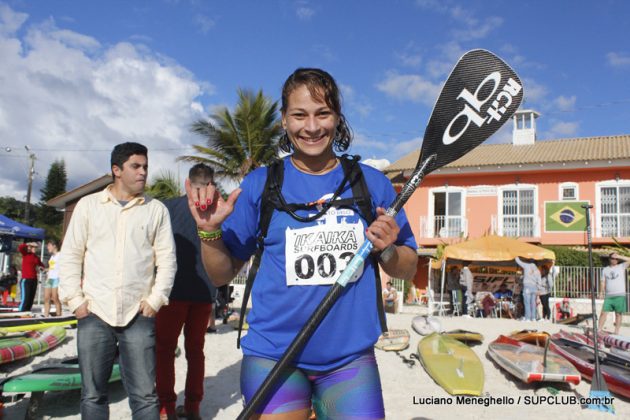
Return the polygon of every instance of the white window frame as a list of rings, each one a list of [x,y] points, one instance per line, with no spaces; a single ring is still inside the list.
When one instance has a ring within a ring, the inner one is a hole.
[[[435,216],[434,212],[435,204],[435,193],[446,193],[447,198],[449,193],[458,192],[461,194],[461,203],[460,216],[462,219],[462,225],[463,235],[467,236],[466,201],[466,188],[460,187],[444,186],[442,187],[429,188],[428,212],[427,212],[430,225],[428,228],[429,237],[436,238],[438,233],[434,230],[435,222]],[[448,198],[447,199],[447,206],[448,204]]]
[[[565,182],[558,185],[558,200],[561,201],[579,201],[579,184],[578,184],[574,182]],[[565,199],[563,193],[566,188],[573,188],[575,191],[575,198],[571,200]]]
[[[538,199],[539,195],[538,190],[538,186],[534,184],[523,184],[520,183],[516,184],[512,184],[500,186],[497,193],[497,216],[498,214],[497,226],[499,235],[503,236],[505,234],[503,222],[503,192],[510,190],[533,190],[534,211],[533,215],[534,221],[533,237],[540,237],[539,211]]]
[[[595,184],[595,205],[594,209],[595,217],[594,217],[596,226],[595,227],[596,237],[600,238],[604,237],[602,231],[603,227],[602,224],[601,201],[602,200],[601,191],[602,188],[611,187],[630,187],[630,179],[613,179],[599,182]]]

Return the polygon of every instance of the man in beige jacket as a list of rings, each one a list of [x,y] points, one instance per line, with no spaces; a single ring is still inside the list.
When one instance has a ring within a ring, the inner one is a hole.
[[[114,147],[111,157],[111,166],[114,183],[102,191],[82,198],[76,205],[64,239],[61,253],[59,294],[62,300],[78,318],[77,346],[82,380],[81,415],[84,420],[107,419],[109,415],[107,385],[118,350],[121,372],[134,419],[157,419],[159,414],[155,383],[155,315],[162,305],[167,304],[176,269],[175,247],[168,211],[163,204],[144,195],[148,164],[146,147],[137,143],[123,143]]]

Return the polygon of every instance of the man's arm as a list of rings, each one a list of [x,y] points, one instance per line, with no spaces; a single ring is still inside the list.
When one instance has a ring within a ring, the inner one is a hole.
[[[59,272],[60,276],[59,287],[59,296],[61,301],[68,306],[70,310],[78,316],[85,315],[82,310],[86,309],[87,302],[83,294],[81,283],[83,268],[83,264],[88,235],[88,212],[85,200],[80,200],[77,204],[74,210],[63,241],[62,252],[63,257],[59,259]],[[74,312],[80,307],[82,309],[79,313]]]
[[[619,255],[621,254],[616,253],[612,255],[619,261],[623,261],[622,265],[623,263],[626,269],[627,268],[630,266],[630,257]]]
[[[524,271],[526,267],[526,266],[524,262],[517,256],[514,260],[515,260],[516,264],[520,266]]]
[[[143,314],[147,316],[155,316],[152,312],[156,312],[164,305],[168,303],[168,298],[172,288],[177,267],[175,248],[175,244],[168,211],[165,206],[161,205],[158,218],[156,222],[156,234],[153,245],[155,256],[156,274],[155,281],[150,294],[146,299],[149,309],[142,302],[140,309]]]

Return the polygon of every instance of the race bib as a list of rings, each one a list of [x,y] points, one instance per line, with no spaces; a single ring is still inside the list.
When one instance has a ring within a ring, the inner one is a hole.
[[[329,285],[333,284],[350,261],[364,241],[364,226],[360,221],[356,223],[327,223],[309,227],[294,229],[287,228],[285,232],[286,238],[285,256],[286,260],[286,277],[288,286],[307,285]],[[355,282],[361,275],[363,271],[363,263],[352,277],[350,282]],[[330,215],[326,219],[331,220]]]

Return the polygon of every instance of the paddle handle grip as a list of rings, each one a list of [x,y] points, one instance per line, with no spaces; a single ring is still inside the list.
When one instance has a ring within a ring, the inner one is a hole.
[[[435,153],[426,158],[412,173],[409,180],[404,185],[394,201],[387,210],[386,214],[393,217],[397,214],[415,191],[425,176],[425,171],[429,164],[436,158]]]
[[[302,330],[298,333],[281,358],[276,364],[243,410],[237,418],[239,420],[246,420],[255,413],[255,410],[270,391],[272,386],[276,383],[297,354],[299,353],[321,323],[326,315],[334,305],[341,295],[344,289],[339,283],[335,283],[308,320]]]

